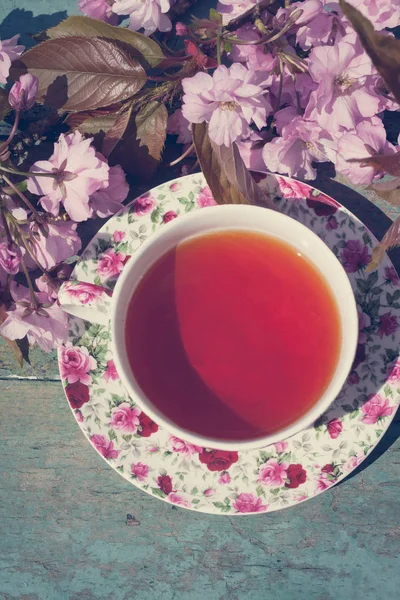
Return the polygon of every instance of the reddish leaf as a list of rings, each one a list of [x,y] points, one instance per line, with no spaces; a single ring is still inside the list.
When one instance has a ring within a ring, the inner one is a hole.
[[[219,204],[250,204],[267,205],[271,208],[275,208],[270,200],[257,184],[246,167],[234,142],[230,147],[215,145],[208,136],[208,127],[206,123],[192,125],[193,139],[201,168],[215,200]]]
[[[118,115],[113,124],[106,133],[103,141],[102,148],[102,154],[107,158],[112,152],[123,136],[126,130],[130,120],[132,109],[132,103],[127,110]]]
[[[99,38],[70,37],[47,41],[31,49],[14,62],[11,69],[11,76],[15,80],[27,71],[39,78],[38,98],[51,106],[72,111],[92,110],[119,102],[136,94],[146,82],[146,74],[142,66],[123,49],[117,42]]]
[[[88,38],[98,37],[117,40],[124,43],[128,44],[132,49],[137,51],[139,62],[141,57],[145,59],[146,63],[152,67],[156,67],[166,58],[159,45],[152,39],[139,33],[123,27],[116,27],[108,24],[102,21],[85,16],[71,16],[56,26],[48,30],[47,34],[49,38],[54,39],[65,37],[72,37],[76,36]]]
[[[344,13],[352,24],[359,37],[361,42],[376,68],[381,75],[398,102],[400,103],[400,40],[385,35],[381,35],[375,32],[373,26],[370,21],[361,14],[361,12],[343,0],[340,0],[340,5]]]
[[[384,236],[382,240],[373,250],[372,255],[372,259],[368,266],[366,270],[369,272],[377,268],[383,259],[386,251],[393,247],[400,245],[400,217],[398,217],[388,230]]]
[[[110,157],[111,164],[120,164],[124,170],[135,176],[142,181],[146,181],[150,179],[158,166],[165,141],[168,114],[164,104],[154,101],[144,107],[134,116],[132,116],[121,141],[115,148]]]
[[[400,176],[400,151],[395,154],[389,155],[377,155],[366,158],[360,161],[362,166],[371,166],[375,168],[379,172],[383,171],[391,175],[396,177]]]
[[[78,130],[82,133],[90,135],[94,135],[103,132],[105,135],[113,125],[118,117],[118,113],[121,109],[121,105],[115,105],[115,109],[111,110],[110,106],[108,110],[104,109],[99,109],[96,111],[86,111],[69,114],[65,121],[72,130]]]

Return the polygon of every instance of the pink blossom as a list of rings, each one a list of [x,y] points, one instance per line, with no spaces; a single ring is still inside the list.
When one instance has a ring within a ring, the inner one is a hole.
[[[346,133],[339,138],[337,146],[337,154],[336,167],[339,172],[345,175],[355,184],[370,184],[376,175],[380,175],[373,166],[364,166],[358,162],[348,162],[351,161],[360,161],[375,154],[393,154],[395,150],[394,146],[387,141],[386,136],[386,132],[381,119],[377,117],[373,117],[358,124],[354,132]]]
[[[169,211],[165,213],[163,217],[163,222],[166,223],[170,222],[170,221],[175,219],[178,216],[176,212],[174,211]]]
[[[13,244],[11,245],[5,242],[0,242],[0,266],[6,273],[14,275],[18,273],[21,261],[22,254],[20,249],[17,245]]]
[[[397,317],[391,314],[391,312],[387,312],[380,316],[380,322],[378,330],[378,334],[380,337],[392,335],[398,329],[398,324]]]
[[[20,76],[19,80],[11,88],[8,99],[10,105],[17,111],[25,111],[30,109],[35,103],[38,90],[38,81],[37,77],[29,73],[27,73]]]
[[[104,373],[104,377],[107,382],[112,381],[118,380],[119,378],[118,372],[117,372],[114,361],[111,358],[107,363],[107,367],[105,372]]]
[[[112,215],[119,211],[122,207],[122,202],[127,198],[129,191],[129,187],[126,181],[125,173],[118,164],[109,168],[109,178],[107,187],[99,189],[93,193],[90,197],[89,205],[92,210],[92,215],[104,218]],[[98,153],[96,155],[103,164],[107,164],[106,160],[102,154]]]
[[[216,144],[228,146],[237,139],[247,137],[251,131],[249,126],[252,121],[260,128],[265,126],[267,116],[273,109],[265,97],[260,78],[257,73],[248,69],[240,63],[234,63],[230,68],[219,64],[212,76],[203,72],[199,72],[191,78],[183,79],[182,84],[184,91],[182,113],[191,123],[200,123],[204,121],[209,123],[209,136]]]
[[[117,277],[122,271],[127,258],[125,253],[116,253],[113,248],[109,248],[103,253],[99,257],[97,266],[96,271],[101,277],[105,279],[109,279]]]
[[[278,176],[277,175],[276,180],[279,186],[280,193],[283,198],[298,199],[304,199],[309,197],[311,191],[309,185],[303,183],[295,180],[288,179]]]
[[[358,342],[361,344],[365,344],[367,341],[367,333],[363,330],[369,328],[371,324],[371,320],[369,316],[360,309],[360,307],[357,307],[358,318],[359,322],[359,333]]]
[[[225,472],[222,472],[220,476],[219,475],[218,483],[222,485],[229,484],[231,480],[229,473],[227,471],[223,471]]]
[[[298,116],[298,111],[296,107],[292,105],[289,105],[277,111],[274,116],[275,121],[275,125],[278,135],[282,135],[283,128],[287,125],[292,122],[292,120]]]
[[[118,25],[118,16],[112,12],[112,3],[108,0],[79,0],[78,4],[79,10],[85,15],[97,19],[104,21],[112,25]]]
[[[76,421],[80,423],[84,421],[84,418],[82,412],[78,409],[79,410],[75,410],[74,414],[75,414]]]
[[[203,493],[205,497],[210,497],[214,495],[216,491],[215,489],[209,488],[203,492]]]
[[[14,302],[23,302],[23,304],[18,304],[7,311],[7,318],[0,327],[0,334],[11,340],[22,339],[27,335],[29,344],[37,343],[43,351],[48,352],[59,346],[65,341],[67,334],[68,316],[56,303],[52,303],[52,299],[47,294],[40,292],[35,294],[38,302],[45,305],[38,310],[32,306],[28,288],[18,285],[13,282],[11,286],[11,292]]]
[[[317,13],[306,23],[303,21],[296,34],[296,39],[301,48],[308,50],[313,47],[324,45],[332,45],[339,42],[347,35],[351,34],[353,30],[347,22],[343,22],[343,18],[338,17],[334,12],[330,12],[323,10]],[[296,3],[300,8],[302,3]]]
[[[106,440],[105,436],[97,434],[90,436],[90,440],[96,448],[99,453],[106,459],[111,459],[118,458],[120,451],[114,449],[114,445],[113,441]]]
[[[115,243],[119,243],[125,238],[126,234],[125,232],[121,231],[115,231],[113,234],[113,239]]]
[[[270,135],[263,132],[260,134],[252,131],[249,137],[245,139],[238,139],[236,142],[241,156],[247,168],[256,171],[265,171],[265,165],[262,154],[263,154],[263,148],[267,135],[270,140]]]
[[[283,453],[288,448],[288,444],[286,441],[282,441],[274,444],[276,452],[279,454]]]
[[[336,483],[335,479],[330,478],[327,473],[324,472],[323,471],[317,480],[317,487],[316,485],[317,492],[322,492],[330,487],[335,483]]]
[[[190,444],[179,438],[174,436],[170,436],[169,440],[169,444],[171,451],[179,453],[188,456],[198,453],[202,453],[203,448],[196,445]]]
[[[136,463],[131,464],[131,472],[134,477],[139,481],[145,481],[148,476],[149,472],[149,466],[146,465],[140,462]]]
[[[371,259],[368,249],[360,240],[349,240],[346,244],[341,253],[341,257],[344,262],[343,266],[347,273],[354,273],[368,265]]]
[[[50,270],[60,263],[81,251],[82,241],[76,231],[78,225],[70,221],[60,221],[55,223],[48,222],[48,233],[45,237],[35,221],[30,223],[28,229],[33,236],[35,242],[31,247],[32,253],[43,268]],[[26,262],[28,268],[35,268],[35,262],[27,255]]]
[[[201,191],[198,197],[197,198],[197,204],[201,207],[213,206],[217,204],[212,195],[212,193],[209,187],[210,186],[205,186]]]
[[[250,493],[242,493],[237,496],[236,500],[232,503],[232,507],[238,512],[243,513],[265,512],[268,508],[268,505],[263,505],[261,497],[257,497]]]
[[[72,342],[68,342],[60,348],[59,355],[59,366],[62,379],[66,379],[70,383],[74,383],[78,381],[87,385],[91,385],[92,379],[89,373],[97,368],[97,361],[91,356],[90,356],[87,348],[83,346],[72,346]]]
[[[181,22],[177,22],[175,25],[175,31],[177,36],[182,37],[187,36],[189,31],[187,25]]]
[[[134,407],[132,408],[128,402],[124,402],[119,405],[112,410],[111,415],[110,427],[117,429],[130,434],[135,434],[139,425],[139,416],[141,412],[140,408]]]
[[[332,439],[336,439],[339,436],[342,431],[343,427],[343,425],[340,419],[336,418],[331,420],[330,420],[327,425],[327,429],[329,434]]]
[[[139,2],[136,0],[115,0],[112,8],[113,12],[119,15],[129,15],[129,28],[135,31],[143,28],[145,35],[151,35],[154,31],[158,30],[162,32],[170,31],[172,26],[170,20],[166,14],[170,8],[170,0],[142,0]]]
[[[263,153],[263,158],[266,165],[269,170],[305,179],[314,179],[316,176],[316,170],[312,163],[319,162],[326,162],[329,158],[329,149],[333,144],[333,140],[326,131],[324,131],[316,122],[306,121],[299,116],[294,118],[291,122],[283,127],[282,133],[282,137],[275,138],[264,146]]]
[[[217,6],[217,10],[223,17],[223,23],[226,24],[231,20],[245,12],[257,4],[259,0],[219,0]]]
[[[387,281],[394,285],[398,286],[400,283],[399,277],[394,267],[386,267],[385,270],[385,277]]]
[[[173,182],[169,187],[170,191],[173,193],[174,193],[178,192],[181,188],[181,183],[179,182]]]
[[[10,39],[4,40],[0,40],[0,84],[6,84],[10,69],[12,61],[18,58],[24,51],[25,47],[21,45],[17,45],[19,34]]]
[[[171,135],[178,135],[177,143],[182,144],[187,144],[192,142],[191,125],[189,121],[183,116],[181,109],[176,109],[168,119],[167,133]]]
[[[388,367],[388,383],[393,384],[397,384],[400,380],[400,359],[398,359]]]
[[[371,61],[366,53],[358,51],[354,44],[343,41],[332,46],[326,46],[314,48],[309,56],[309,65],[310,73],[314,81],[318,83],[318,87],[311,95],[305,114],[306,119],[317,121],[320,126],[331,132],[343,129],[353,130],[357,123],[368,117],[372,117],[378,112],[379,104],[378,97],[365,86],[367,77],[374,73]]]
[[[147,193],[142,196],[136,199],[134,205],[134,210],[136,215],[142,216],[152,211],[156,206],[156,200],[149,194],[151,193]]]
[[[269,459],[260,469],[259,473],[258,482],[264,485],[271,487],[280,487],[284,485],[286,480],[287,474],[288,463],[284,462],[279,463],[276,459]]]
[[[109,180],[109,168],[107,164],[96,156],[95,149],[90,146],[92,138],[84,139],[80,132],[76,131],[67,135],[61,134],[54,146],[54,152],[48,161],[38,161],[30,168],[34,172],[40,172],[57,175],[56,179],[48,177],[28,177],[28,188],[30,192],[44,196],[40,201],[43,207],[54,215],[58,215],[60,202],[64,204],[65,209],[71,218],[78,222],[86,220],[92,215],[93,211],[89,204],[89,197],[99,189],[107,187]]]
[[[388,398],[384,399],[378,394],[371,396],[365,404],[361,406],[361,410],[365,415],[362,419],[363,422],[367,424],[374,424],[384,417],[391,416],[397,407],[393,406],[390,406],[389,400]]]
[[[365,455],[360,453],[356,455],[349,458],[346,463],[344,463],[343,467],[343,471],[344,473],[348,473],[355,469],[358,466],[364,461]]]
[[[375,29],[379,31],[385,28],[394,28],[400,25],[400,5],[392,0],[351,0],[351,5],[358,9],[373,24]]]
[[[230,53],[230,58],[235,62],[241,62],[246,63],[247,67],[254,71],[264,71],[265,73],[269,73],[273,71],[277,64],[277,58],[270,52],[266,52],[265,46],[261,45],[234,45]],[[261,39],[261,34],[252,24],[248,24],[239,28],[236,32],[237,36],[242,40],[253,41],[257,41]]]
[[[174,492],[168,493],[167,500],[174,504],[182,506],[188,508],[190,507],[190,502],[183,497],[183,496],[178,494]]]

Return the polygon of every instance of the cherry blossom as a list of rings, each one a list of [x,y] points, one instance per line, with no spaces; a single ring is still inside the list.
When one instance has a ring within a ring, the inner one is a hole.
[[[34,105],[38,90],[38,81],[37,77],[29,73],[27,73],[22,75],[16,83],[11,88],[8,99],[10,105],[16,110],[25,111],[23,110],[28,110]]]
[[[142,0],[139,2],[136,0],[116,0],[112,6],[113,12],[119,15],[129,16],[129,27],[136,31],[143,28],[146,35],[150,35],[157,29],[163,32],[170,31],[172,27],[170,19],[166,14],[170,8],[170,0]]]
[[[20,35],[15,35],[10,39],[0,40],[0,84],[6,84],[7,80],[12,61],[16,59],[22,54],[26,47],[17,44]]]
[[[93,18],[101,20],[106,22],[112,25],[116,25],[118,22],[118,16],[112,12],[112,2],[109,0],[79,0],[78,5],[79,9],[83,14]]]

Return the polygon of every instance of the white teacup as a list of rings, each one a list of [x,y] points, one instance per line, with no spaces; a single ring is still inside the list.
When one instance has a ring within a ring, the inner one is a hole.
[[[286,215],[264,208],[246,205],[225,205],[206,208],[189,213],[163,226],[146,240],[140,248],[131,256],[117,282],[112,294],[100,286],[74,281],[63,283],[58,296],[59,303],[66,312],[93,323],[110,324],[113,356],[116,368],[124,385],[130,396],[143,410],[146,414],[172,434],[200,446],[225,450],[241,450],[259,448],[291,436],[312,424],[329,406],[338,394],[348,375],[354,359],[358,336],[358,320],[355,300],[349,280],[343,268],[335,256],[322,240],[308,228]],[[341,346],[338,362],[329,384],[320,398],[302,417],[283,429],[256,439],[238,441],[215,439],[193,433],[177,425],[155,407],[144,394],[136,381],[128,359],[125,344],[126,315],[131,298],[142,277],[161,256],[181,242],[191,237],[217,230],[244,230],[264,233],[278,238],[290,244],[311,261],[321,273],[330,277],[326,280],[336,301],[340,318],[341,332]]]

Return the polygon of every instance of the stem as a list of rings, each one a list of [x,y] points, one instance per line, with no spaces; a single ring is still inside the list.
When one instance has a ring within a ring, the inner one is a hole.
[[[8,224],[4,209],[1,210],[1,215],[4,227],[8,241],[10,246],[13,245],[13,241],[10,230]]]
[[[28,271],[24,261],[22,257],[21,262],[22,269],[25,275],[30,292],[31,300],[34,307],[36,310],[39,306],[38,301],[36,297],[35,291]]]
[[[0,171],[3,171],[12,174],[25,177],[48,177],[55,178],[56,174],[47,173],[31,172],[27,172],[21,171],[7,167],[6,167],[2,164],[0,164]]]
[[[217,57],[217,61],[218,65],[221,65],[221,31],[219,30],[217,34],[216,49]]]
[[[20,119],[20,110],[16,111],[16,114],[13,126],[8,138],[7,139],[0,147],[0,154],[5,149],[6,149],[9,144],[12,140],[17,130]]]
[[[262,12],[265,9],[274,1],[272,0],[262,0],[259,3],[228,23],[225,28],[229,31],[235,31],[254,17],[258,17]]]
[[[25,196],[13,183],[7,176],[3,175],[2,177],[6,182],[14,191],[28,208],[30,209],[36,220],[41,224],[42,220],[39,214],[28,199]]]
[[[169,163],[169,165],[167,165],[171,167],[174,166],[183,160],[194,148],[194,143],[192,143],[186,150],[182,155],[175,160]]]
[[[275,112],[277,112],[280,108],[282,95],[283,87],[283,67],[281,58],[279,57],[280,76],[280,80],[279,84],[278,93],[277,99]]]
[[[22,243],[33,261],[34,261],[38,268],[45,274],[47,274],[47,272],[45,268],[40,264],[35,256],[29,246],[29,244],[22,234],[21,239]]]

